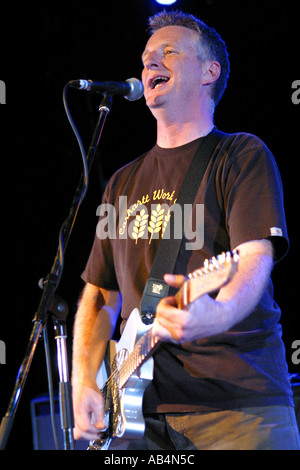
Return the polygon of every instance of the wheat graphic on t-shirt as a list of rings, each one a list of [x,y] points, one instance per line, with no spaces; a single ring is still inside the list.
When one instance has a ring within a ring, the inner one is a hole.
[[[132,234],[132,238],[135,239],[135,244],[137,244],[138,239],[142,237],[144,235],[149,215],[145,213],[145,209],[144,209],[142,210],[141,210],[139,215],[136,215],[136,217],[134,223]]]
[[[149,245],[151,243],[154,233],[158,233],[161,229],[162,227],[162,223],[164,215],[163,216],[165,208],[161,208],[161,204],[157,204],[156,209],[152,209],[151,216],[148,227],[148,230],[151,234],[149,241]]]
[[[162,229],[162,237],[163,237],[169,221],[171,216],[171,213],[170,208],[169,208],[167,213],[164,218]]]

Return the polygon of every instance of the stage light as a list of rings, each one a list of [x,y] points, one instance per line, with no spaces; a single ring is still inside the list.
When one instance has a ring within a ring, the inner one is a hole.
[[[176,3],[177,0],[156,0],[156,2],[162,5],[171,5],[175,3]]]

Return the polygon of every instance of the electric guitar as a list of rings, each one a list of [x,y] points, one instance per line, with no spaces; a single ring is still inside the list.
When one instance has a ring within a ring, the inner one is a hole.
[[[145,428],[145,424],[142,412],[142,404],[144,392],[148,384],[153,378],[153,360],[152,355],[159,344],[158,338],[152,334],[152,325],[146,325],[142,322],[139,309],[135,308],[129,316],[124,330],[119,342],[109,340],[106,357],[97,375],[97,384],[103,395],[104,399],[105,422],[107,427],[99,439],[90,443],[88,450],[102,450],[122,448],[122,441],[129,439],[137,439],[142,438]],[[217,291],[232,279],[237,269],[239,254],[235,251],[225,253],[204,262],[204,267],[189,274],[186,281],[175,296],[177,307],[183,309],[200,296]]]

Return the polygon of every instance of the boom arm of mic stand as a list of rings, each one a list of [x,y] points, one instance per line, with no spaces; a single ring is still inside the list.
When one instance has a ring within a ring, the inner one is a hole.
[[[36,313],[33,319],[34,324],[26,351],[24,358],[19,370],[13,392],[6,413],[2,419],[0,429],[0,450],[5,449],[14,421],[15,416],[20,399],[36,348],[38,341],[48,317],[48,311],[51,299],[60,281],[62,274],[63,263],[61,262],[62,254],[65,250],[73,227],[75,222],[79,207],[83,199],[82,194],[84,186],[84,174],[82,173],[72,202],[69,214],[62,227],[61,232],[61,242],[56,254],[51,271],[44,279],[44,287],[41,299]],[[87,157],[87,162],[88,170],[90,171],[100,139],[106,118],[111,109],[112,103],[112,96],[106,95],[101,102],[99,108],[99,116],[88,152]]]

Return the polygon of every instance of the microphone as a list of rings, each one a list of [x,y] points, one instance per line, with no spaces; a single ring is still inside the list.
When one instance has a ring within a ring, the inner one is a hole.
[[[82,79],[69,81],[69,85],[75,88],[82,90],[90,91],[94,91],[98,93],[103,93],[109,95],[119,95],[123,96],[130,101],[134,101],[140,99],[143,95],[144,90],[143,85],[141,81],[135,78],[131,78],[123,82],[118,82],[112,81],[100,82],[89,80]]]

